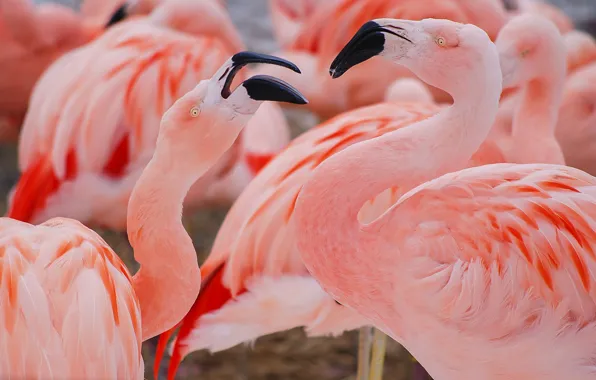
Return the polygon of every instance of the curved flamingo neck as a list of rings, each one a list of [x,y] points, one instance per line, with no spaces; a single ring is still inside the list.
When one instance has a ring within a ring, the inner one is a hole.
[[[160,154],[158,141],[158,148],[136,184],[129,201],[127,221],[128,237],[133,248],[136,261],[140,263],[140,268],[133,278],[133,287],[140,303],[142,321],[143,341],[171,328],[185,316],[193,304],[200,289],[201,278],[194,246],[181,221],[183,201],[190,188],[215,162],[205,162],[202,168],[190,168],[186,165],[181,165],[183,159],[166,154]]]
[[[388,188],[396,186],[402,194],[420,184],[448,172],[462,169],[487,136],[496,117],[501,89],[501,75],[496,54],[494,59],[475,75],[470,73],[469,87],[452,94],[455,103],[433,117],[374,139],[355,144],[329,158],[315,170],[311,179],[303,188],[296,203],[294,217],[298,247],[307,268],[326,290],[340,302],[350,300],[345,304],[368,304],[386,291],[380,277],[372,278],[380,261],[384,259],[382,250],[376,248],[378,240],[375,235],[363,232],[357,216],[364,203]]]
[[[520,140],[520,143],[527,143],[529,138],[533,140],[537,137],[545,137],[554,136],[555,129],[558,119],[559,110],[562,100],[562,94],[565,76],[564,66],[560,74],[556,70],[549,72],[551,76],[538,78],[528,82],[522,89],[520,94],[521,100],[517,107],[513,117],[512,128],[512,135],[515,140]]]

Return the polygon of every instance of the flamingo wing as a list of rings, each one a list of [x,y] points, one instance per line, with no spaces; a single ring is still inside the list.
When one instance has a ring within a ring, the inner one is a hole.
[[[410,260],[409,274],[425,281],[415,281],[421,286],[412,290],[412,302],[468,331],[491,339],[517,333],[536,323],[555,317],[552,321],[581,327],[596,318],[596,179],[575,168],[551,165],[494,164],[450,173],[421,185],[404,195],[385,215],[366,227],[365,231],[376,231],[395,246],[408,247],[403,259]],[[511,316],[503,319],[503,308]]]
[[[112,153],[111,149],[125,134],[130,136],[131,157],[137,156],[154,144],[162,114],[173,101],[196,85],[198,81],[214,71],[227,52],[214,40],[209,38],[199,39],[157,27],[143,21],[132,21],[111,29],[99,40],[60,59],[41,79],[32,98],[32,111],[28,114],[20,147],[20,162],[22,171],[29,166],[34,156],[50,152],[53,165],[60,177],[65,173],[66,156],[70,149],[76,148],[76,157],[80,170],[101,171]]]
[[[140,308],[132,287],[131,278],[125,266],[110,248],[98,235],[77,222],[63,219],[53,219],[39,226],[33,226],[2,217],[0,224],[0,360],[0,377],[15,378],[117,378],[140,379],[143,375],[143,363],[141,355],[141,331]]]

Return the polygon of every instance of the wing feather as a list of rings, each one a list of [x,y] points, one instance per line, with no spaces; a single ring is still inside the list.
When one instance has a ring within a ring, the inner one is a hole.
[[[141,378],[143,374],[141,351],[140,308],[133,292],[130,276],[118,258],[96,234],[77,222],[59,219],[51,220],[37,227],[1,218],[0,227],[0,349],[0,377],[20,378]]]
[[[64,179],[68,154],[73,150],[76,154],[78,169],[82,171],[100,172],[108,162],[115,147],[124,136],[130,135],[129,147],[131,159],[145,157],[145,150],[152,150],[157,135],[162,114],[175,100],[195,86],[199,81],[212,75],[230,54],[219,41],[209,37],[190,36],[153,25],[146,20],[128,22],[114,27],[97,40],[71,53],[55,62],[41,78],[34,92],[29,113],[23,128],[23,137],[20,143],[20,164],[22,172],[41,155],[51,154],[51,161],[59,179]]]
[[[432,314],[466,325],[467,330],[475,328],[484,333],[496,333],[490,326],[500,326],[498,334],[510,333],[526,327],[546,314],[561,313],[558,320],[567,323],[587,323],[596,320],[596,179],[575,168],[552,165],[529,165],[493,164],[448,174],[419,186],[406,194],[382,216],[366,227],[367,231],[377,231],[392,245],[401,247],[412,254],[405,254],[405,260],[412,259],[411,275],[422,280],[420,290],[428,293],[423,307],[432,308]],[[504,307],[510,309],[509,319],[500,325],[495,319],[505,315],[497,310]],[[397,270],[393,264],[389,264],[387,270]]]

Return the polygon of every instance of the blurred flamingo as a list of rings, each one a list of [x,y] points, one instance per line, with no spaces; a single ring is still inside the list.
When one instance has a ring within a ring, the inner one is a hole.
[[[592,36],[582,31],[574,30],[565,34],[564,36],[566,48],[567,62],[568,60],[567,72],[570,73],[583,66],[596,61],[596,42]]]
[[[285,45],[282,51],[275,53],[295,62],[301,67],[304,77],[299,78],[287,73],[280,73],[274,68],[265,67],[263,73],[274,75],[282,74],[284,79],[298,85],[300,89],[309,99],[309,109],[324,119],[354,108],[383,101],[388,84],[403,76],[412,76],[411,72],[379,59],[370,60],[346,74],[344,81],[330,81],[325,69],[346,42],[345,36],[353,34],[365,20],[377,17],[396,17],[417,20],[425,18],[443,18],[476,24],[486,30],[494,39],[507,18],[503,5],[497,0],[366,0],[337,0],[318,7],[302,25],[293,42]],[[437,89],[431,89],[438,102],[450,102],[448,95]],[[383,72],[384,76],[371,76],[370,72]],[[275,70],[268,73],[268,69]]]
[[[80,8],[80,12],[87,20],[91,20],[97,23],[100,23],[112,14],[115,10],[125,8],[127,15],[132,17],[137,16],[149,15],[155,8],[163,2],[168,0],[84,0]],[[225,6],[225,0],[210,0],[218,3],[223,6]]]
[[[556,6],[545,1],[539,0],[505,0],[504,2],[509,10],[509,14],[513,16],[526,13],[542,16],[553,22],[558,28],[560,32],[564,34],[573,30],[574,28],[573,22],[570,17],[566,15],[563,11]]]
[[[556,136],[562,147],[568,165],[584,170],[592,175],[596,175],[596,74],[596,62],[592,62],[577,69],[569,75],[565,85],[563,103],[561,107]]]
[[[403,103],[383,103],[346,112],[306,132],[295,140],[255,177],[231,208],[217,236],[211,253],[201,268],[204,282],[196,303],[180,324],[180,329],[172,347],[168,378],[172,380],[182,359],[192,351],[203,349],[220,351],[274,332],[304,326],[309,336],[334,335],[366,325],[367,321],[351,310],[335,303],[306,272],[295,248],[296,234],[289,227],[294,203],[302,185],[309,180],[314,170],[329,157],[351,145],[391,132],[435,115],[442,107],[435,105],[430,96],[418,103],[407,99],[404,91]],[[507,69],[506,85],[525,88],[520,106],[515,110],[515,133],[509,132],[509,141],[502,136],[500,140],[484,142],[467,164],[472,166],[517,160],[528,163],[537,162],[564,164],[563,156],[554,136],[556,117],[538,120],[529,112],[532,107],[550,100],[557,110],[565,74],[565,57],[543,63],[544,70],[536,72],[531,70],[544,56],[563,44],[562,38],[553,24],[541,18],[530,16],[520,16],[510,21],[502,30],[497,41],[503,62]],[[365,203],[358,217],[362,223],[374,220],[390,207],[402,193],[394,186]],[[166,344],[173,333],[173,329],[160,337],[154,371],[157,376]],[[541,95],[530,94],[526,89],[536,81],[542,81],[548,73],[553,80]],[[419,89],[421,99],[426,88],[408,79],[402,79],[395,86]],[[533,134],[534,140],[528,142],[526,134]],[[519,154],[516,150],[527,150],[528,154]],[[528,100],[536,95],[535,104]]]
[[[444,20],[413,21],[382,19],[367,23],[339,55],[330,70],[335,78],[363,59],[379,54],[407,66],[423,80],[451,93],[455,103],[436,116],[400,130],[352,146],[324,161],[302,188],[293,210],[298,247],[307,269],[336,300],[360,312],[390,336],[404,344],[435,379],[593,379],[594,340],[596,336],[593,283],[596,218],[596,179],[585,173],[565,166],[541,164],[494,164],[449,173],[463,168],[488,134],[496,115],[502,85],[497,51],[486,34],[477,27]],[[357,216],[363,204],[387,188],[398,185],[403,195],[381,217],[362,225]]]
[[[0,141],[15,140],[27,109],[29,98],[35,83],[42,73],[52,62],[63,54],[90,41],[102,32],[110,17],[109,13],[101,20],[99,25],[95,25],[77,15],[73,10],[55,3],[46,3],[36,6],[29,0],[2,0],[0,6]]]
[[[201,279],[194,247],[180,220],[183,201],[192,184],[208,171],[229,148],[264,99],[305,103],[304,98],[294,89],[275,78],[255,77],[245,80],[232,93],[229,87],[238,68],[251,62],[264,62],[280,65],[298,71],[295,65],[275,57],[243,52],[227,60],[211,79],[202,81],[193,89],[182,97],[164,114],[153,156],[144,170],[131,195],[127,223],[129,239],[141,268],[132,279],[123,262],[96,233],[74,220],[60,218],[35,226],[7,218],[0,219],[0,235],[2,239],[0,262],[5,278],[0,295],[1,314],[0,319],[0,375],[5,378],[104,378],[143,379],[144,371],[140,343],[175,325],[189,310],[199,291]]]
[[[269,10],[271,17],[273,29],[273,33],[278,44],[282,48],[286,48],[293,43],[305,23],[318,12],[325,12],[320,8],[330,7],[334,7],[339,0],[269,0]]]
[[[39,223],[56,216],[67,217],[117,230],[124,230],[126,226],[126,206],[134,184],[153,153],[162,114],[175,100],[193,87],[193,83],[210,76],[235,51],[242,50],[243,46],[225,10],[210,0],[167,0],[158,6],[149,17],[126,21],[116,25],[92,43],[61,58],[46,71],[37,85],[31,101],[32,105],[27,115],[19,146],[19,164],[22,174],[11,198],[8,216],[24,221]],[[207,202],[232,201],[266,161],[289,141],[289,130],[276,105],[271,103],[263,106],[259,116],[247,126],[251,138],[244,142],[242,137],[191,189],[185,204],[196,207]],[[260,142],[255,137],[259,131],[272,133],[271,121],[277,128],[277,135],[270,137],[260,133]],[[171,24],[183,29],[184,33],[170,29]],[[253,151],[248,143],[256,145]]]

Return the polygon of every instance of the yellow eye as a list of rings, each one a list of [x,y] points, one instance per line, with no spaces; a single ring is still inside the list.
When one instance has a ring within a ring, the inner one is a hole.
[[[191,108],[190,113],[191,117],[198,117],[200,113],[199,108],[195,106]]]
[[[520,53],[520,54],[522,58],[526,56],[530,53],[530,49],[526,49],[524,50]]]
[[[436,39],[436,43],[440,46],[442,47],[446,46],[446,42],[445,38],[441,37],[437,37]]]

